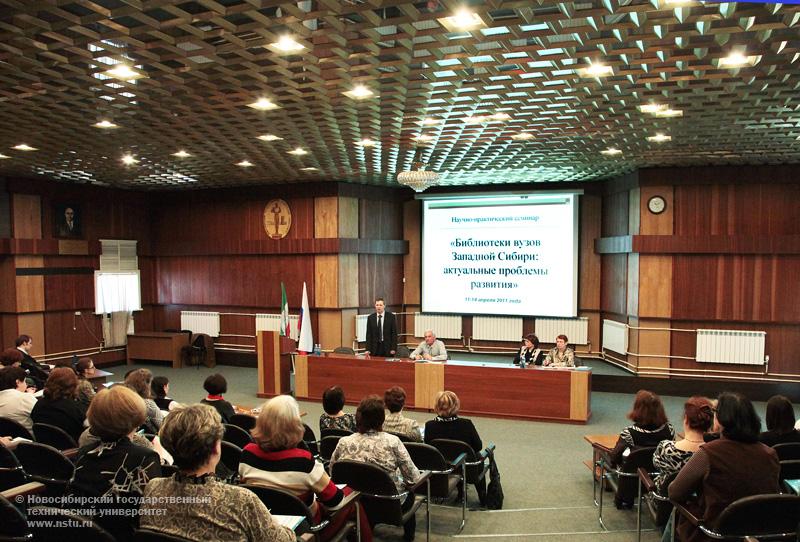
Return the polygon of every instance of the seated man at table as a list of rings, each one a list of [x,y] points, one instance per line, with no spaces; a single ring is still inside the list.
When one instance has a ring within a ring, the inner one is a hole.
[[[441,341],[436,339],[436,337],[432,330],[426,330],[424,333],[424,339],[410,355],[410,358],[414,360],[420,359],[438,361],[445,361],[449,358],[444,343]]]

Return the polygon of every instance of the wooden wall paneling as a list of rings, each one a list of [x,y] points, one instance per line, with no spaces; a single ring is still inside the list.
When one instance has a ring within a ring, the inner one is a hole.
[[[323,349],[331,350],[339,346],[350,346],[350,342],[342,344],[343,327],[342,322],[343,316],[341,310],[335,309],[333,310],[318,310],[318,320],[319,324],[316,330],[314,342],[321,344]]]
[[[340,345],[345,346],[352,346],[356,337],[355,318],[358,313],[358,309],[352,308],[354,309],[345,309],[341,310],[341,332]]]
[[[383,297],[390,310],[397,312],[403,303],[403,256],[359,254],[358,261],[359,307],[366,308],[373,306],[375,297]]]
[[[58,253],[61,255],[89,255],[89,242],[85,240],[58,240]]]
[[[673,258],[669,256],[637,255],[639,262],[639,309],[638,313],[640,317],[672,318]]]
[[[396,201],[373,200],[361,199],[359,203],[360,208],[359,215],[359,237],[365,239],[403,239],[403,203]]]
[[[642,196],[640,187],[630,189],[628,203],[628,234],[633,235],[640,233],[641,223],[642,219],[640,209],[640,203]]]
[[[45,300],[44,277],[41,275],[16,275],[16,300],[17,312],[37,312],[45,310]],[[44,267],[44,258],[40,256],[17,256],[15,259],[15,265],[17,269],[40,269]]]
[[[0,257],[0,282],[3,286],[0,290],[0,313],[15,313],[17,305],[16,290],[16,274],[15,259],[12,257]]]
[[[314,238],[339,238],[339,233],[338,208],[339,198],[334,196],[328,197],[320,197],[314,198]]]
[[[359,303],[359,256],[356,254],[340,254],[338,257],[338,302],[337,307],[358,307]]]
[[[628,235],[629,221],[629,192],[625,191],[604,196],[602,202],[602,214],[601,231],[602,237],[607,237],[624,235]]]
[[[45,328],[45,321],[44,314],[40,312],[33,313],[21,314],[17,315],[17,319],[18,335],[22,334],[29,335],[33,341],[33,345],[30,352],[34,357],[42,355],[48,352],[48,345],[46,341]]]
[[[141,332],[150,331],[157,331],[154,325],[154,307],[151,305],[147,305],[143,304],[143,310],[133,312],[134,326],[134,331],[136,332],[143,331]]]
[[[49,311],[43,314],[44,331],[47,341],[47,350],[48,354],[78,350],[88,348],[96,348],[100,346],[100,342],[103,338],[101,318],[92,312],[84,312],[79,316],[74,315],[74,311]]]
[[[26,239],[38,239],[42,238],[42,213],[41,200],[40,196],[32,194],[13,194],[12,199],[13,221],[13,234],[15,238]]]
[[[10,195],[6,190],[6,184],[4,180],[0,180],[0,238],[12,238],[11,219],[11,199]]]
[[[46,310],[70,310],[93,311],[95,307],[94,288],[94,274],[66,274],[64,275],[51,275],[37,278],[43,278],[43,287],[46,306]]]
[[[337,237],[342,238],[359,238],[359,202],[357,198],[347,197],[338,197],[338,212],[337,216],[338,224],[338,233]]]
[[[313,306],[320,308],[337,308],[339,305],[339,255],[316,255],[314,258],[314,296]]]
[[[629,334],[628,341],[628,351],[634,354],[638,354],[640,351],[640,332],[637,328],[639,327],[639,319],[636,317],[630,317],[627,322],[629,326],[628,333]],[[636,370],[639,365],[639,357],[634,355],[621,356],[624,360],[625,358],[630,365],[632,370]]]
[[[403,238],[409,242],[409,252],[404,257],[404,283],[403,304],[408,305],[419,305],[421,301],[421,235],[422,231],[421,216],[421,201],[412,199],[404,204],[403,219]]]
[[[627,314],[635,316],[639,316],[640,280],[640,275],[639,254],[628,254],[627,263],[626,305]]]
[[[588,334],[587,334],[589,343],[585,346],[581,345],[573,345],[577,351],[601,352],[602,343],[600,338],[601,332],[601,314],[597,311],[583,311],[583,310],[578,313],[578,317],[584,317],[588,318]]]
[[[649,329],[639,330],[638,337],[638,352],[640,355],[638,365],[640,371],[649,371],[669,370],[671,366],[670,360],[667,356],[671,355],[671,324],[670,320],[665,319],[638,318],[639,326],[643,328],[659,328],[665,331],[656,331]],[[642,354],[652,354],[652,356],[642,356]]]
[[[586,194],[580,198],[581,209],[579,239],[579,297],[578,306],[580,310],[596,310],[600,308],[601,273],[601,257],[594,250],[594,240],[600,237],[601,223],[601,206],[602,202],[599,196]]]
[[[139,256],[138,261],[140,276],[140,281],[141,299],[143,306],[153,304],[157,302],[156,271],[156,265],[155,258]]]
[[[0,314],[0,337],[2,349],[13,347],[15,339],[19,335],[18,328],[18,319],[16,314]]]
[[[641,188],[641,202],[638,210],[641,216],[641,225],[638,233],[642,235],[673,235],[674,227],[674,190],[672,186],[647,186]],[[648,210],[648,201],[655,196],[659,196],[665,199],[666,205],[665,210],[659,214],[654,214]]]
[[[627,254],[611,254],[601,256],[601,311],[619,314],[627,314],[627,294],[626,290],[627,280]]]

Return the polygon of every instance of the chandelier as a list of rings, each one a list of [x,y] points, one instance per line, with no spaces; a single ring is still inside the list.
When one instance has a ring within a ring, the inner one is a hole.
[[[414,160],[411,171],[404,171],[397,174],[397,181],[402,184],[411,188],[417,192],[422,192],[428,188],[436,184],[439,178],[439,174],[425,169],[425,164],[421,162],[420,151],[418,148],[415,153]]]

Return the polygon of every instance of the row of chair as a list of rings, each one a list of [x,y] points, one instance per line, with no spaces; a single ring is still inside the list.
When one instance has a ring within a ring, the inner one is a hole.
[[[11,419],[0,416],[0,435],[15,438],[22,438],[47,444],[61,450],[76,448],[77,446],[75,439],[62,429],[53,425],[41,423],[34,423],[32,434],[26,427]]]

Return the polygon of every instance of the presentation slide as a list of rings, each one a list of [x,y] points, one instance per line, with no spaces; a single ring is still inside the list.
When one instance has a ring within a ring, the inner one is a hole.
[[[578,193],[530,193],[509,195],[447,195],[421,196],[423,207],[422,263],[422,312],[488,315],[577,317],[578,251]]]

